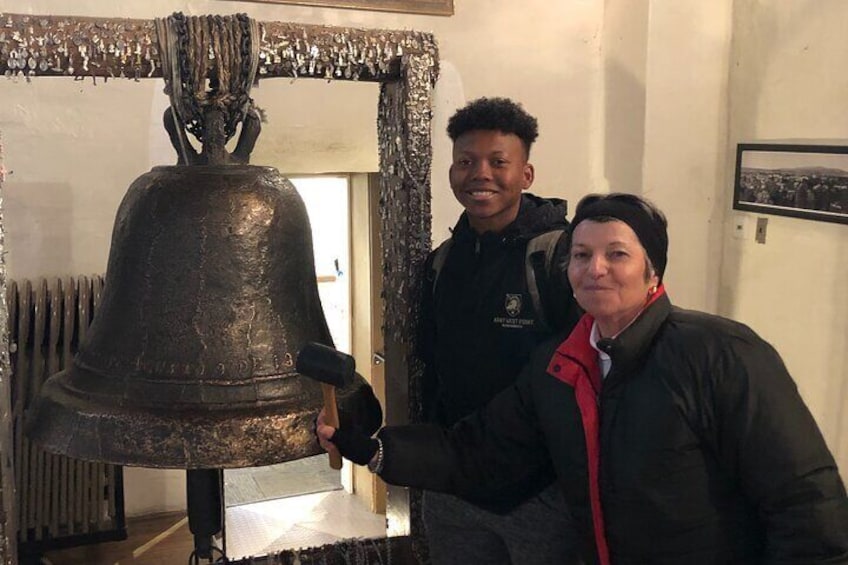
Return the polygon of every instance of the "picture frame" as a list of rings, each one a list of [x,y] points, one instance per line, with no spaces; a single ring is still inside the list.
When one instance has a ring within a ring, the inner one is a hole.
[[[848,145],[821,145],[740,143],[737,147],[734,187],[733,209],[812,220],[848,224]]]
[[[380,11],[427,15],[452,16],[454,12],[453,0],[247,0],[253,2],[276,4],[284,4],[319,7]]]

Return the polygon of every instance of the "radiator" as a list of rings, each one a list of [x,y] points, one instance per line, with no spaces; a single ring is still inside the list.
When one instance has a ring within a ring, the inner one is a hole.
[[[28,440],[23,433],[25,413],[47,378],[70,364],[99,304],[103,285],[103,276],[43,279],[33,284],[29,280],[11,281],[7,288],[10,343],[14,466],[17,501],[18,542],[22,554],[39,553],[44,550],[126,538],[121,467],[109,464],[86,462],[46,452]]]

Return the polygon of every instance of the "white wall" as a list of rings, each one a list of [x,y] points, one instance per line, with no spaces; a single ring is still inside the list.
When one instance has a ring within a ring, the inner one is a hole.
[[[604,86],[604,141],[601,153],[603,186],[609,190],[640,193],[655,202],[669,217],[670,251],[665,281],[673,301],[681,306],[715,312],[718,298],[717,279],[721,256],[721,228],[725,211],[722,196],[724,190],[727,119],[727,82],[732,18],[732,0],[716,0],[709,2],[669,2],[665,0],[606,0],[603,39]]]
[[[777,347],[799,385],[799,389],[815,415],[839,463],[844,479],[848,470],[848,347],[848,226],[769,215],[766,244],[754,243],[753,227],[757,214],[737,212],[729,214],[723,233],[723,258],[720,294],[720,312],[748,323]],[[724,196],[729,207],[735,146],[737,142],[766,141],[848,144],[848,115],[845,111],[848,77],[840,70],[848,66],[848,44],[845,40],[848,4],[839,0],[775,1],[737,0],[734,12],[734,40],[730,78],[730,124]],[[736,218],[745,224],[747,232],[745,239],[734,239],[731,234]]]
[[[673,2],[651,0],[648,23],[644,168],[644,195],[656,202],[669,218],[669,265],[665,279],[672,299],[680,306],[715,312],[717,300],[717,279],[720,260],[721,230],[725,210],[723,202],[727,112],[726,94],[731,25],[731,0],[713,0],[709,2]]]

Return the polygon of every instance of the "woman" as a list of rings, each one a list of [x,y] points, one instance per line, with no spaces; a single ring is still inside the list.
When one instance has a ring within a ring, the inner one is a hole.
[[[326,450],[339,449],[347,458],[376,467],[386,482],[454,492],[473,500],[497,484],[518,479],[550,459],[584,539],[583,556],[587,562],[606,564],[848,563],[848,500],[832,456],[777,352],[747,327],[724,318],[672,307],[662,283],[668,245],[665,216],[648,202],[631,194],[584,197],[576,209],[567,272],[577,300],[587,313],[572,333],[539,347],[518,383],[494,399],[487,407],[446,431],[424,426],[384,428],[374,440],[348,429],[332,430],[319,419],[317,433]]]

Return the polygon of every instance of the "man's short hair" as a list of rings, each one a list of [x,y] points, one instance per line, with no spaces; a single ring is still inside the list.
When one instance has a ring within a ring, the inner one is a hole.
[[[494,130],[518,136],[521,140],[528,156],[532,145],[538,136],[538,124],[536,118],[527,113],[520,104],[506,98],[497,97],[491,98],[484,97],[472,101],[455,113],[449,120],[447,130],[449,136],[454,143],[461,135],[474,130]]]

